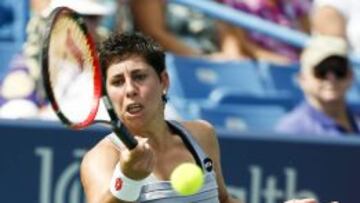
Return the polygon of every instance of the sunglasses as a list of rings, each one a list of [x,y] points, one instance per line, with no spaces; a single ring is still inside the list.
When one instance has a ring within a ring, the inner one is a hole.
[[[339,56],[332,56],[330,57],[329,57],[324,60],[314,68],[314,76],[319,79],[323,80],[327,78],[328,74],[331,73],[339,80],[345,79],[348,75],[350,71],[350,67],[347,58]]]

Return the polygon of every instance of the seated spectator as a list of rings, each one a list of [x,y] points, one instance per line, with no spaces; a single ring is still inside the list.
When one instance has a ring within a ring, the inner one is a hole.
[[[220,52],[228,58],[236,59],[247,58],[251,58],[265,60],[277,63],[286,64],[297,60],[300,50],[276,39],[254,31],[248,31],[219,21],[219,40]],[[309,0],[295,0],[291,1],[283,0],[216,0],[222,3],[240,11],[243,11],[283,26],[305,32],[309,32],[309,25],[308,14],[311,5]]]
[[[317,134],[333,136],[349,133],[359,133],[360,121],[360,117],[353,113],[346,103],[346,94],[353,80],[353,72],[347,57],[348,53],[348,43],[342,38],[332,36],[316,35],[309,42],[302,54],[300,59],[301,67],[298,77],[299,84],[305,95],[305,101],[300,104],[290,113],[280,120],[276,128],[279,132],[302,135],[305,134]]]
[[[39,59],[41,48],[41,42],[42,38],[41,33],[44,32],[46,16],[48,16],[53,9],[59,6],[66,6],[73,9],[84,16],[85,21],[91,33],[94,33],[94,37],[99,41],[104,34],[103,29],[100,29],[100,19],[101,17],[111,13],[111,9],[98,2],[91,0],[71,1],[73,0],[54,0],[42,11],[42,15],[39,13],[31,17],[27,27],[27,32],[28,36],[21,53],[20,53],[13,58],[8,72],[0,85],[0,117],[5,118],[35,118],[40,115],[48,118],[52,118],[55,116],[48,113],[52,110],[47,106],[44,94],[42,90],[42,83],[40,77],[40,66]]]
[[[189,11],[189,9],[179,5],[169,4],[165,1],[161,0],[131,0],[129,3],[134,23],[134,30],[142,32],[156,40],[166,51],[169,51],[179,55],[188,56],[200,56],[216,51],[213,34],[209,24],[211,21],[205,18],[201,18],[199,13],[195,14]],[[194,35],[192,37],[186,36],[192,34]],[[197,40],[188,40],[192,38]]]
[[[314,33],[346,37],[348,40],[351,48],[354,53],[360,56],[360,28],[358,24],[360,21],[360,15],[358,14],[360,9],[360,1],[356,0],[314,0],[314,9],[312,19],[312,29]]]

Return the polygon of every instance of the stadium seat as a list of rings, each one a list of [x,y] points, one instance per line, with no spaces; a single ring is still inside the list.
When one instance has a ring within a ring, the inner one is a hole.
[[[4,74],[7,70],[9,63],[11,59],[20,49],[25,40],[26,36],[26,26],[29,16],[29,0],[21,0],[17,1],[9,0],[2,0],[0,3],[0,19],[0,62],[1,60],[0,69],[0,80],[3,78]]]
[[[354,81],[348,93],[347,92],[347,97],[350,105],[353,110],[357,112],[360,112],[360,67],[358,66],[354,66],[353,69],[354,77]]]
[[[14,17],[14,15],[12,9],[11,10],[10,6],[5,6],[7,5],[0,4],[0,29],[3,25],[4,26],[8,24],[13,23]]]
[[[0,67],[0,80],[2,80],[4,76],[4,75],[8,69],[9,65],[9,63],[14,55],[21,49],[21,46],[15,43],[9,42],[1,43],[0,41],[0,62],[1,60]]]
[[[303,98],[303,94],[297,83],[296,79],[296,75],[299,70],[299,64],[296,63],[288,65],[275,64],[271,63],[261,63],[260,67],[263,74],[264,83],[268,89],[269,94],[284,95],[299,99]]]
[[[269,93],[270,94],[254,95],[249,95],[243,94],[237,90],[233,88],[219,88],[211,92],[210,99],[214,104],[219,105],[231,105],[235,104],[244,105],[254,105],[267,106],[265,105],[274,106],[278,106],[283,108],[287,110],[290,110],[301,100],[290,96],[290,95],[281,94],[281,95],[277,94],[273,94]]]
[[[285,114],[286,110],[279,106],[263,105],[221,105],[223,106],[200,107],[198,114],[199,118],[206,120],[213,124],[216,128],[221,129],[240,131],[271,131],[281,116]]]
[[[8,42],[23,43],[26,37],[26,26],[29,16],[29,0],[21,0],[17,1],[9,0],[2,0],[0,3],[1,14],[0,15],[1,19],[0,20],[0,42]]]
[[[258,75],[256,64],[252,61],[212,61],[208,59],[200,58],[194,58],[178,56],[171,54],[167,54],[166,63],[171,78],[172,84],[169,94],[188,99],[207,99],[213,90],[217,88],[226,87],[236,88],[244,94],[264,94],[264,90],[260,79]]]
[[[171,81],[169,93],[170,100],[176,109],[182,113],[185,118],[192,118],[192,116],[188,117],[189,114],[193,114],[198,105],[211,102],[211,94],[218,89],[224,89],[231,88],[236,90],[238,94],[243,96],[254,95],[262,95],[265,93],[260,79],[258,75],[258,70],[256,64],[252,61],[211,61],[210,59],[185,57],[167,53],[166,62]]]

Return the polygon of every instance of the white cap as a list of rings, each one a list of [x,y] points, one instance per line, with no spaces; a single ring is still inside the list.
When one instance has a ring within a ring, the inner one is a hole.
[[[320,35],[314,35],[308,42],[301,55],[300,60],[301,66],[303,70],[307,69],[311,69],[319,64],[325,59],[331,56],[338,56],[347,57],[348,53],[348,44],[344,38],[332,36]]]
[[[108,15],[112,14],[115,10],[115,7],[112,6],[108,4],[103,1],[102,2],[95,0],[52,0],[49,5],[42,13],[43,16],[46,17],[50,15],[50,14],[55,8],[60,7],[67,7],[73,10],[82,15],[100,15],[98,16]]]

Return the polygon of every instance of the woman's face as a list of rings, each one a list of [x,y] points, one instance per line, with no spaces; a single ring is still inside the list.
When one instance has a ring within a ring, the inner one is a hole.
[[[162,96],[168,87],[168,77],[166,72],[161,73],[160,79],[155,70],[155,69],[145,62],[145,61],[142,57],[133,55],[122,61],[116,61],[111,64],[110,65],[107,71],[107,79],[106,86],[109,96],[113,103],[116,112],[123,122],[130,128],[138,128],[149,123],[157,117],[163,115],[164,104],[162,100]]]

